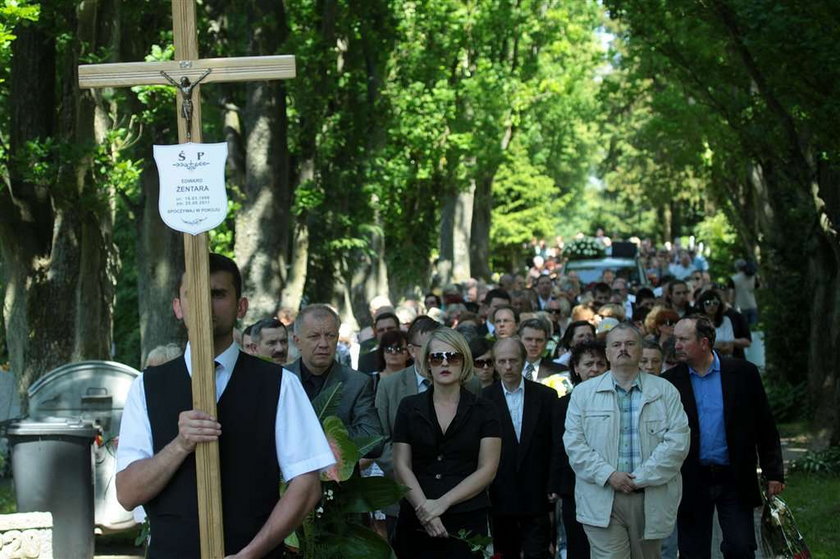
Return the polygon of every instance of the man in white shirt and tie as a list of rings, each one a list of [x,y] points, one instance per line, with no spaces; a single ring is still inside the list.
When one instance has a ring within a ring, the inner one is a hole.
[[[559,443],[556,425],[557,395],[554,390],[539,383],[524,379],[522,371],[527,349],[516,338],[503,338],[496,342],[493,349],[495,365],[502,379],[482,391],[482,396],[494,402],[502,419],[502,451],[497,475],[490,489],[492,507],[494,548],[505,559],[548,559],[551,538],[549,516],[551,494],[556,493],[554,480],[548,479],[556,469],[552,467],[552,449]]]
[[[551,327],[547,320],[534,318],[523,321],[519,327],[519,337],[526,350],[525,362],[522,371],[523,376],[528,380],[540,380],[552,375],[566,371],[564,367],[548,359],[543,358],[549,340],[551,336]]]

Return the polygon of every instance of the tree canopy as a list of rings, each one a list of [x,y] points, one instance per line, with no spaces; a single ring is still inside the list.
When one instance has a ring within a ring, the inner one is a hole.
[[[726,258],[740,256],[759,260],[767,287],[761,294],[771,374],[795,384],[802,381],[802,363],[808,363],[808,384],[821,424],[835,443],[840,435],[838,367],[830,358],[840,350],[838,137],[832,128],[838,120],[838,20],[829,1],[778,4],[764,0],[662,1],[401,0],[355,3],[344,0],[206,0],[199,5],[201,56],[295,54],[299,77],[287,82],[214,85],[202,89],[205,141],[227,141],[230,217],[210,236],[214,249],[233,256],[243,269],[254,319],[306,301],[330,301],[351,323],[367,321],[367,301],[377,293],[399,298],[473,276],[489,280],[493,272],[518,270],[527,264],[523,243],[602,227],[614,237],[647,237],[658,243],[694,233],[727,255],[713,254],[719,276],[728,275]],[[168,309],[180,275],[181,244],[156,215],[158,181],[150,155],[152,143],[175,143],[174,93],[168,86],[81,92],[73,69],[80,63],[173,58],[169,2],[3,0],[0,13],[0,265],[4,299],[0,347],[25,387],[42,373],[70,359],[110,357],[138,366],[150,348],[184,336]]]

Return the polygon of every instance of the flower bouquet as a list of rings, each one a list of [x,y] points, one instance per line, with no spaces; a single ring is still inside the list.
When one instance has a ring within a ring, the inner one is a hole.
[[[579,260],[600,258],[606,256],[605,247],[599,241],[592,237],[584,237],[572,241],[567,244],[564,249],[564,254],[568,260]]]
[[[763,506],[760,527],[762,552],[766,558],[779,559],[810,559],[811,553],[802,535],[797,526],[792,513],[785,502],[777,496],[769,496],[766,491],[762,491]],[[762,485],[766,488],[766,482],[762,477]]]

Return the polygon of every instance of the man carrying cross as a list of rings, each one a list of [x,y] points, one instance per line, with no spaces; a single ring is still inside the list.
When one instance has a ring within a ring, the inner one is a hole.
[[[147,370],[132,384],[123,413],[117,457],[116,489],[119,502],[128,510],[143,505],[148,515],[152,533],[147,557],[198,557],[200,553],[195,445],[217,440],[219,444],[225,554],[243,558],[279,556],[283,539],[295,529],[321,498],[319,470],[334,463],[333,454],[298,378],[279,366],[241,352],[233,340],[233,324],[247,312],[248,300],[241,296],[241,277],[235,262],[221,255],[210,254],[209,264],[216,380],[217,418],[193,408],[190,389],[191,347],[188,343],[184,357]],[[177,318],[185,320],[190,297],[183,280],[172,306]],[[286,492],[279,499],[279,484],[281,477],[289,483]]]

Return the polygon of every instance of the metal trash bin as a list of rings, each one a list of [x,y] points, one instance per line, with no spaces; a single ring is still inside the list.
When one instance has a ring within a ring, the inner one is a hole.
[[[94,492],[95,524],[97,533],[109,533],[133,528],[136,524],[131,512],[123,509],[116,499],[115,475],[116,471],[116,439],[119,434],[123,408],[131,385],[140,372],[124,364],[107,361],[84,361],[63,365],[46,374],[30,386],[28,391],[29,419],[38,420],[48,417],[64,417],[89,422],[100,429],[102,437],[94,447],[95,464],[94,471]]]
[[[12,468],[18,512],[52,512],[54,521],[53,530],[53,550],[56,557],[77,558],[92,558],[94,553],[93,451],[93,445],[99,431],[89,423],[67,418],[47,418],[37,421],[22,420],[10,424],[6,430],[12,450]]]

